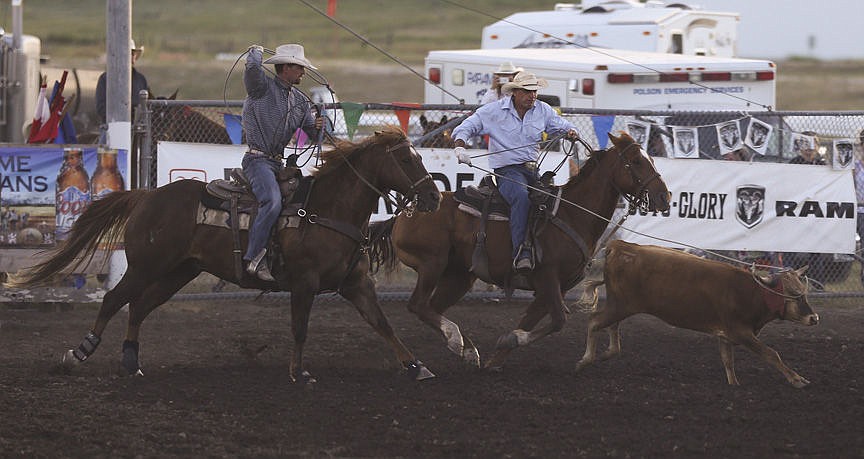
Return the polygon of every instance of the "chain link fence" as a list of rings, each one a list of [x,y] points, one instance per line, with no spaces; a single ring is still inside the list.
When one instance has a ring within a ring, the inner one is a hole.
[[[625,131],[637,136],[647,136],[648,153],[655,156],[672,157],[679,144],[672,141],[681,130],[695,132],[699,144],[694,153],[703,159],[731,159],[764,162],[788,162],[797,155],[796,140],[803,134],[815,138],[820,153],[830,165],[835,140],[848,140],[856,149],[864,126],[864,112],[731,112],[594,110],[563,108],[559,112],[576,126],[583,138],[595,148],[600,148],[600,141],[595,134],[595,124],[599,119],[610,123],[610,132]],[[142,103],[135,124],[135,139],[140,163],[139,188],[156,187],[157,146],[159,141],[207,143],[232,143],[231,136],[227,134],[242,112],[242,101],[198,101],[150,100]],[[450,147],[449,132],[478,106],[464,105],[349,104],[336,103],[318,105],[328,120],[328,129],[335,138],[360,140],[386,125],[402,126],[416,146]],[[814,277],[824,280],[824,291],[815,294],[822,298],[846,298],[842,301],[854,301],[864,294],[864,277],[859,249],[854,255],[832,254],[738,252],[722,254],[745,262],[794,267],[809,264]],[[411,273],[394,279],[381,279],[383,289],[413,288]],[[737,143],[748,135],[757,136],[761,129],[763,136],[750,139],[750,144],[759,146],[760,155],[749,145],[724,154],[724,143]],[[356,124],[346,122],[346,115],[357,120]],[[236,132],[234,143],[242,143]],[[732,138],[725,138],[727,130]]]

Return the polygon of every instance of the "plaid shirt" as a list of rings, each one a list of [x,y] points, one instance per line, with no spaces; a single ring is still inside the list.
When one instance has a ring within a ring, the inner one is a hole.
[[[275,78],[267,77],[262,64],[262,52],[252,48],[247,55],[244,79],[247,95],[243,105],[242,120],[247,142],[250,148],[281,158],[285,148],[298,128],[302,128],[311,138],[317,138],[317,131],[314,126],[314,117],[311,111],[312,104],[301,91]]]

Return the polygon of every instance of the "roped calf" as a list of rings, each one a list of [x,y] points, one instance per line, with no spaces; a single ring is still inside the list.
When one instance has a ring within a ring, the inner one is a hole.
[[[764,276],[722,262],[704,259],[676,250],[655,246],[635,244],[615,240],[607,246],[604,280],[588,281],[580,302],[591,311],[585,355],[577,366],[577,372],[596,360],[596,333],[606,327],[610,339],[608,351],[600,357],[606,359],[621,353],[620,320],[639,313],[650,314],[674,326],[718,336],[720,354],[729,384],[739,385],[734,368],[734,343],[743,345],[777,368],[794,387],[803,387],[810,383],[783,363],[778,353],[760,341],[756,336],[766,324],[776,319],[788,320],[807,325],[817,325],[819,318],[807,301],[807,285],[801,277],[806,267],[796,271],[790,270]],[[598,308],[597,287],[605,283],[607,291],[606,306]]]

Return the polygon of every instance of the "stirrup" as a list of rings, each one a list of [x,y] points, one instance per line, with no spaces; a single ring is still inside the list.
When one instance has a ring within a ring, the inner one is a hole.
[[[246,268],[247,273],[260,279],[267,282],[274,282],[275,280],[270,272],[265,259],[266,249],[262,249],[252,260],[250,260]]]

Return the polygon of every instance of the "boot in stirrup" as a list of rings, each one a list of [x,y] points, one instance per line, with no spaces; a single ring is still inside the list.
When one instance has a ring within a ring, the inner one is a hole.
[[[266,249],[262,249],[252,260],[250,260],[246,268],[247,273],[267,282],[274,282],[275,280],[270,272],[269,268],[265,259]]]

